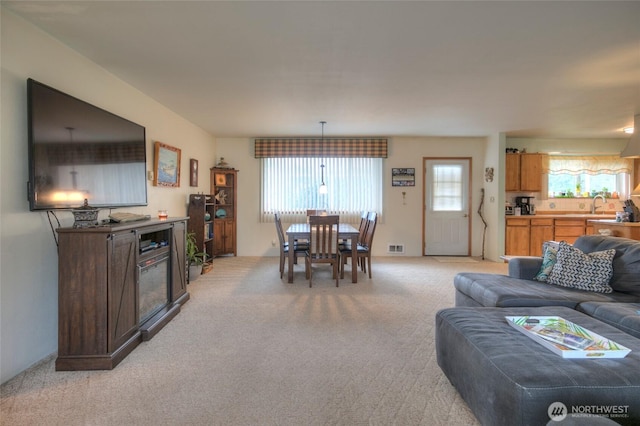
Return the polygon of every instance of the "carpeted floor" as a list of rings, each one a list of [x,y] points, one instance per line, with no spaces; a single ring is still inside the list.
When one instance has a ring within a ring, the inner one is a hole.
[[[431,256],[433,259],[439,262],[446,263],[474,263],[478,262],[478,260],[474,258],[470,257],[452,256]]]
[[[294,284],[279,279],[277,258],[232,257],[215,259],[214,270],[189,285],[191,299],[176,318],[149,342],[142,343],[113,371],[55,372],[53,356],[1,386],[0,421],[2,425],[334,425],[475,425],[479,424],[437,366],[434,347],[434,316],[437,309],[454,306],[453,277],[459,271],[506,273],[506,264],[481,261],[474,263],[442,263],[429,258],[387,257],[373,259],[373,279],[360,272],[357,285],[343,279],[337,289],[328,268],[314,272],[314,287],[309,289],[302,264],[296,266]]]

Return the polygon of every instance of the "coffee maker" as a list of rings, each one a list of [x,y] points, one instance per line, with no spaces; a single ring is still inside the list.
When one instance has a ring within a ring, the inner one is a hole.
[[[531,199],[536,197],[524,196],[519,196],[515,197],[516,207],[519,207],[522,215],[535,215],[535,206],[531,203]]]

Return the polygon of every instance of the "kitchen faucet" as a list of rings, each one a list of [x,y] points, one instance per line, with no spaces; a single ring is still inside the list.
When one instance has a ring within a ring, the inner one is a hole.
[[[597,210],[596,203],[596,199],[601,198],[603,202],[602,208],[606,203],[606,199],[604,195],[600,194],[598,194],[593,197],[591,209],[591,213],[594,214],[596,213],[596,208]],[[603,213],[604,215],[604,211],[603,209]]]

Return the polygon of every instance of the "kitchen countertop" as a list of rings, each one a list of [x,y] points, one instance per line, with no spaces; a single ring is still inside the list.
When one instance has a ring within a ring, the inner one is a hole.
[[[608,220],[615,219],[615,214],[575,214],[571,213],[565,214],[548,214],[544,214],[526,215],[517,216],[513,215],[506,215],[507,218],[517,217],[518,218],[571,218],[588,219],[592,220],[601,219]]]
[[[617,222],[614,218],[613,220],[609,219],[594,219],[592,220],[587,220],[590,222],[597,224],[601,224],[611,226],[637,227],[640,227],[640,222]]]

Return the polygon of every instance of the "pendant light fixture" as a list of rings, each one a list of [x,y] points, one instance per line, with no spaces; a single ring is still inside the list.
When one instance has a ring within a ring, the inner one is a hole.
[[[325,168],[323,155],[324,153],[324,125],[327,123],[324,121],[319,121],[322,126],[321,150],[321,184],[319,188],[319,194],[327,194],[328,190],[326,185],[324,181],[324,168]]]

